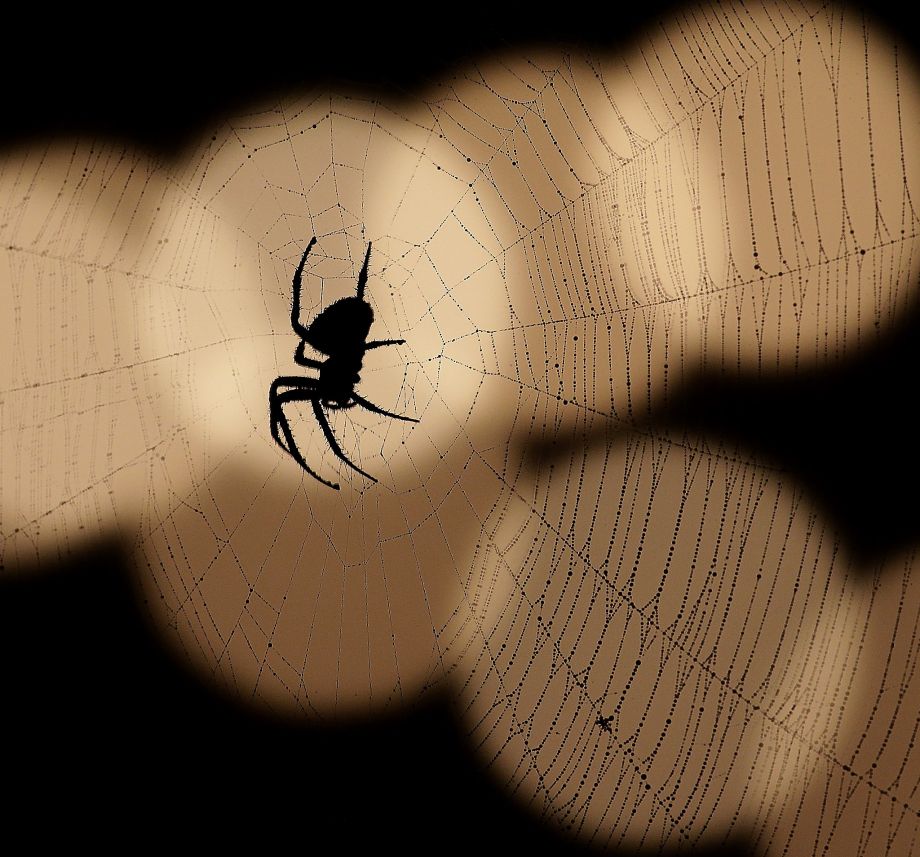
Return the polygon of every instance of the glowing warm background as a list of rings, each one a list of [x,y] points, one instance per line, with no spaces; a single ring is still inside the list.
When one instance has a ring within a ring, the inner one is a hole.
[[[410,702],[431,685],[451,684],[482,757],[524,802],[590,840],[658,846],[750,829],[764,848],[852,853],[842,810],[826,795],[847,789],[868,815],[895,812],[901,821],[866,832],[903,854],[917,831],[912,727],[883,690],[896,673],[905,699],[913,679],[911,556],[884,578],[860,578],[799,485],[747,452],[706,438],[629,432],[686,379],[703,370],[775,372],[831,363],[882,333],[908,305],[917,273],[917,74],[888,34],[833,6],[692,7],[619,57],[548,52],[495,58],[458,71],[415,97],[387,104],[352,93],[298,93],[220,125],[177,163],[156,163],[120,147],[59,143],[8,155],[0,165],[4,337],[12,346],[2,371],[2,535],[7,566],[48,558],[115,527],[136,552],[139,579],[167,641],[228,693],[289,715],[319,717]],[[381,480],[373,485],[332,457],[307,408],[290,408],[295,433],[311,466],[343,484],[335,493],[304,474],[270,439],[266,395],[273,378],[294,371],[289,314],[293,268],[315,234],[302,294],[304,322],[353,289],[368,240],[374,244],[368,292],[376,316],[372,337],[408,341],[367,355],[360,392],[382,407],[422,419],[416,426],[352,410],[331,419],[346,454]],[[551,440],[564,452],[534,462],[527,450]],[[600,431],[608,441],[585,448],[581,434]]]

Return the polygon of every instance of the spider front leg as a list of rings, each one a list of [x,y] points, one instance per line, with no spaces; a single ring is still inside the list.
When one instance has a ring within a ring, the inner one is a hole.
[[[385,416],[405,421],[409,421],[418,423],[420,420],[406,416],[393,413],[385,410],[375,405],[368,400],[353,391],[352,396],[353,400],[369,411]],[[400,339],[396,340],[378,340],[367,343],[365,347],[365,351],[385,346],[405,344],[405,339]]]
[[[343,461],[355,470],[374,482],[379,482],[376,478],[364,471],[352,462],[345,456],[332,432],[331,428],[321,406],[320,401],[316,398],[312,398],[312,401],[314,413],[334,454]]]
[[[370,411],[378,414],[396,419],[418,423],[419,419],[393,413],[385,410],[375,405],[368,400],[353,392],[351,397],[360,405]]]
[[[315,416],[333,453],[357,472],[374,482],[379,481],[348,459],[337,442],[320,404],[320,395],[316,381],[295,376],[281,376],[271,385],[269,398],[272,435],[277,444],[295,459],[305,471],[324,484],[340,491],[340,484],[330,482],[317,474],[306,462],[299,450],[283,410],[284,405],[291,402],[308,401],[312,403]],[[288,387],[293,388],[279,393],[279,387]],[[287,442],[282,442],[278,429]]]
[[[314,381],[294,376],[281,376],[275,380],[271,386],[269,394],[270,418],[272,435],[277,445],[294,458],[306,472],[322,483],[336,490],[340,490],[339,484],[328,481],[315,472],[307,463],[300,452],[283,409],[284,404],[294,401],[312,401],[316,403],[319,395]],[[294,389],[279,393],[279,387],[290,387]],[[282,433],[286,444],[281,438]]]
[[[371,350],[380,347],[392,345],[398,345],[405,344],[406,340],[402,339],[398,339],[396,340],[387,340],[373,341],[366,344],[364,348],[365,351]]]

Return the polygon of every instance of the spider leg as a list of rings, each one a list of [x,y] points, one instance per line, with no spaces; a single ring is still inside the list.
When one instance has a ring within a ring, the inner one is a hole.
[[[371,244],[369,241],[364,263],[359,275],[357,286],[357,297],[362,300],[364,299],[364,292],[368,277],[368,267],[371,250]]]
[[[403,415],[396,414],[385,410],[375,405],[354,392],[352,392],[352,398],[366,409],[378,414],[405,421],[409,421],[418,423],[421,420]]]
[[[297,348],[294,355],[294,362],[299,365],[308,368],[321,369],[323,365],[321,361],[311,358],[305,356],[306,341],[302,341]]]
[[[366,344],[364,348],[365,351],[384,346],[405,344],[405,339],[398,339],[396,340],[391,340],[373,341]]]
[[[294,274],[293,281],[293,298],[291,320],[292,328],[302,339],[306,337],[308,332],[306,327],[303,326],[299,320],[300,310],[300,300],[302,284],[302,275],[306,260],[317,239],[314,236],[309,243]]]
[[[315,402],[318,394],[313,384],[303,384],[307,379],[288,377],[280,377],[272,384],[269,397],[271,429],[273,438],[280,447],[295,459],[305,471],[322,483],[336,490],[340,490],[339,484],[330,482],[319,475],[309,466],[298,448],[283,408],[287,402],[311,400]],[[294,381],[298,382],[297,388],[278,393],[278,386],[290,386]],[[282,432],[287,443],[282,441],[281,434]]]
[[[289,446],[288,451],[306,472],[322,483],[336,490],[340,490],[340,485],[327,480],[318,474],[306,463],[295,442],[287,420],[283,415],[281,425]]]
[[[334,454],[352,468],[374,482],[378,482],[378,480],[360,468],[348,459],[342,451],[333,434],[331,428],[319,402],[318,398],[312,398],[313,409],[316,417]]]

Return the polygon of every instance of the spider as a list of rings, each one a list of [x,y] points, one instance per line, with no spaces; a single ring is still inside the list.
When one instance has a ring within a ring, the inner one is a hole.
[[[282,407],[289,402],[311,401],[315,416],[333,453],[350,467],[374,482],[378,480],[355,464],[344,454],[333,433],[323,409],[345,409],[360,405],[371,412],[396,419],[418,423],[418,419],[388,412],[359,395],[355,390],[365,352],[379,347],[404,344],[404,339],[367,341],[373,318],[372,308],[364,298],[371,248],[370,242],[358,279],[356,296],[343,298],[329,305],[306,328],[299,320],[303,270],[308,256],[317,239],[314,235],[304,252],[293,278],[292,328],[302,341],[295,350],[294,361],[298,365],[319,370],[319,377],[278,376],[269,389],[269,403],[272,435],[276,443],[297,461],[306,472],[325,485],[339,491],[340,486],[319,476],[307,463],[298,448]],[[307,345],[328,356],[322,361],[307,357],[304,352]]]

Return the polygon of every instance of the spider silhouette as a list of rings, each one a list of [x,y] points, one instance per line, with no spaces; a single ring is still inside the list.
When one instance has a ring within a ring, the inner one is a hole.
[[[370,242],[358,279],[356,296],[338,300],[328,306],[306,327],[299,321],[302,274],[308,256],[317,239],[314,235],[304,252],[293,278],[292,328],[302,341],[295,350],[294,362],[301,366],[320,370],[318,377],[279,376],[270,386],[269,401],[272,436],[277,444],[297,461],[306,472],[327,486],[339,490],[340,486],[321,477],[307,463],[298,448],[283,408],[289,402],[311,401],[315,416],[333,453],[350,467],[375,483],[379,481],[353,463],[343,452],[332,431],[323,408],[346,409],[359,405],[371,412],[396,419],[418,423],[417,419],[388,412],[354,392],[365,352],[379,347],[404,344],[404,339],[366,342],[373,322],[373,310],[364,298],[371,248]],[[307,345],[328,356],[322,361],[307,357],[304,352]]]

